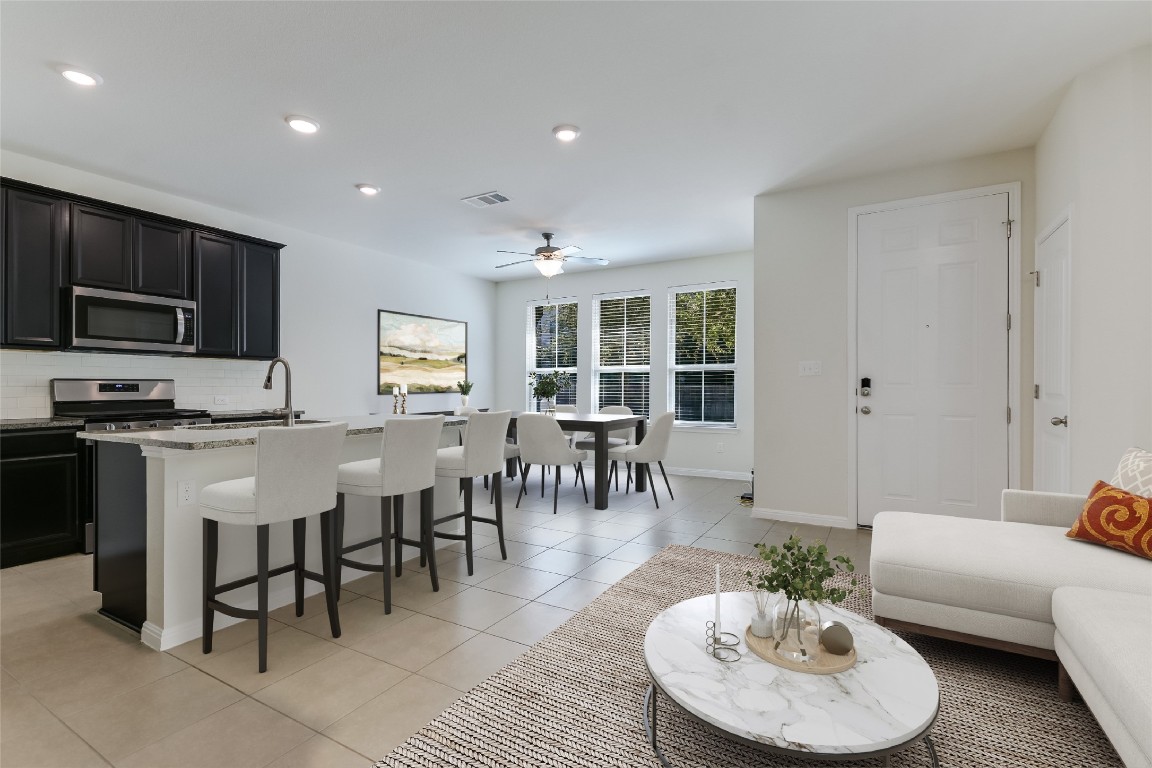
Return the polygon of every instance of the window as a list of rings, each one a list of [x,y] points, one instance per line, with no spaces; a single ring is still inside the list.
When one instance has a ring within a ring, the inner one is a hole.
[[[649,416],[651,313],[651,297],[646,295],[622,296],[614,295],[597,297],[597,312],[599,321],[596,381],[598,408],[614,404],[628,406],[634,413]]]
[[[677,423],[731,426],[735,424],[736,323],[736,285],[716,283],[704,286],[690,286],[671,289],[669,296],[669,346],[670,406],[675,411]]]
[[[578,306],[576,302],[558,303],[529,305],[528,321],[529,365],[528,373],[565,372],[569,374],[568,385],[557,393],[556,404],[576,404],[577,380],[576,372],[578,344],[577,338],[578,320]],[[532,394],[532,387],[528,384],[527,397],[530,410],[541,410],[541,404]]]

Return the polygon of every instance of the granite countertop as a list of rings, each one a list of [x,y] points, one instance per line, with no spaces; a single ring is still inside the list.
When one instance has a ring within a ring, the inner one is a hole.
[[[278,419],[273,421],[179,427],[173,429],[86,433],[85,439],[182,450],[202,450],[255,445],[258,428],[282,425],[282,421]],[[388,414],[380,415],[334,417],[329,419],[303,420],[298,423],[348,422],[348,436],[379,434],[383,431],[383,424],[386,420],[407,417]],[[463,417],[445,417],[445,426],[458,426],[466,423],[467,419]]]
[[[213,419],[228,418],[250,418],[256,416],[265,416],[268,420],[278,419],[271,408],[263,409],[223,410],[210,410],[209,414]],[[306,411],[299,409],[293,409],[295,415],[299,419]]]
[[[0,431],[7,431],[41,429],[49,428],[78,427],[82,428],[85,423],[83,419],[56,417],[37,417],[31,418],[0,419]]]

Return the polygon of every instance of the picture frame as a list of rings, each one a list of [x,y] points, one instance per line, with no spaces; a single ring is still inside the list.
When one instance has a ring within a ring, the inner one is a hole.
[[[407,395],[458,392],[457,382],[467,380],[467,322],[463,321],[380,309],[377,318],[377,395],[391,395],[394,387],[401,388],[407,385]]]

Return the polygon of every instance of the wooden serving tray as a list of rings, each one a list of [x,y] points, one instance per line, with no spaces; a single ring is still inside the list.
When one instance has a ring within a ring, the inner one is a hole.
[[[845,671],[855,665],[857,657],[855,647],[845,655],[833,655],[821,647],[821,652],[813,661],[806,663],[796,662],[778,655],[774,649],[774,640],[770,638],[761,638],[753,635],[749,626],[745,634],[745,641],[749,649],[762,659],[788,670],[809,674],[826,675]]]

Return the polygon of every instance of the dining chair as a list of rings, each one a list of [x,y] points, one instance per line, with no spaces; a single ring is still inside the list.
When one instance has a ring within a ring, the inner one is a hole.
[[[653,462],[657,463],[667,486],[671,498],[675,500],[662,461],[666,456],[675,414],[669,411],[656,418],[638,445],[626,445],[609,448],[608,457],[612,464],[612,473],[618,473],[616,466],[618,461],[640,465],[646,473],[655,504],[659,508],[650,465]],[[629,474],[625,492],[627,493],[631,478]]]
[[[607,437],[607,448],[611,448],[635,444],[635,426],[624,429],[610,431]],[[632,415],[633,411],[630,407],[622,405],[610,405],[600,408],[599,414]],[[574,448],[579,449],[594,451],[596,447],[596,442],[594,438],[589,438],[585,436],[574,441]],[[629,464],[627,468],[630,477],[631,469]],[[618,475],[616,481],[616,489],[618,492]]]
[[[464,498],[464,511],[433,520],[431,537],[464,541],[468,575],[473,575],[473,558],[472,537],[473,521],[496,526],[502,558],[507,560],[502,511],[502,487],[499,476],[504,467],[506,437],[511,416],[511,411],[470,413],[464,433],[462,445],[437,449],[436,477],[459,478]],[[495,518],[474,517],[473,512],[473,478],[490,475],[493,485]],[[460,518],[464,519],[464,534],[435,531],[434,526]],[[431,573],[434,568],[434,550],[426,553]],[[420,560],[423,564],[425,557],[423,553]]]
[[[517,498],[517,508],[524,494],[532,465],[541,465],[541,496],[544,496],[544,466],[556,466],[554,485],[554,515],[557,511],[560,467],[567,464],[575,464],[578,479],[584,484],[583,462],[588,456],[586,451],[573,449],[560,426],[552,416],[545,414],[524,413],[517,418],[517,437],[524,466],[520,491]],[[585,503],[589,502],[585,483],[584,490]]]
[[[337,600],[339,585],[336,580],[333,509],[337,504],[337,468],[345,440],[348,423],[340,422],[302,426],[261,428],[257,432],[255,475],[206,485],[199,494],[199,512],[202,517],[203,568],[202,573],[202,650],[205,655],[212,651],[215,612],[234,617],[257,620],[258,672],[267,671],[269,578],[286,573],[294,572],[296,616],[303,615],[303,578],[320,581],[324,588],[332,638],[341,637]],[[219,523],[256,528],[256,574],[223,584],[217,582]],[[293,524],[293,563],[269,569],[269,525],[290,520]],[[307,517],[320,515],[322,573],[316,574],[305,570],[304,557]],[[220,594],[255,583],[257,587],[257,608],[243,609],[217,600]]]
[[[379,457],[341,464],[338,468],[336,517],[337,553],[336,571],[338,585],[343,566],[363,571],[383,573],[384,614],[391,613],[391,547],[394,540],[396,576],[401,576],[403,543],[416,544],[424,554],[434,545],[426,533],[431,527],[437,451],[444,420],[442,415],[418,417],[398,417],[384,420]],[[345,496],[349,495],[379,498],[381,535],[353,544],[343,544]],[[419,541],[404,540],[404,494],[421,492],[421,530],[424,534]],[[345,555],[380,543],[382,560],[380,565],[349,559]]]

